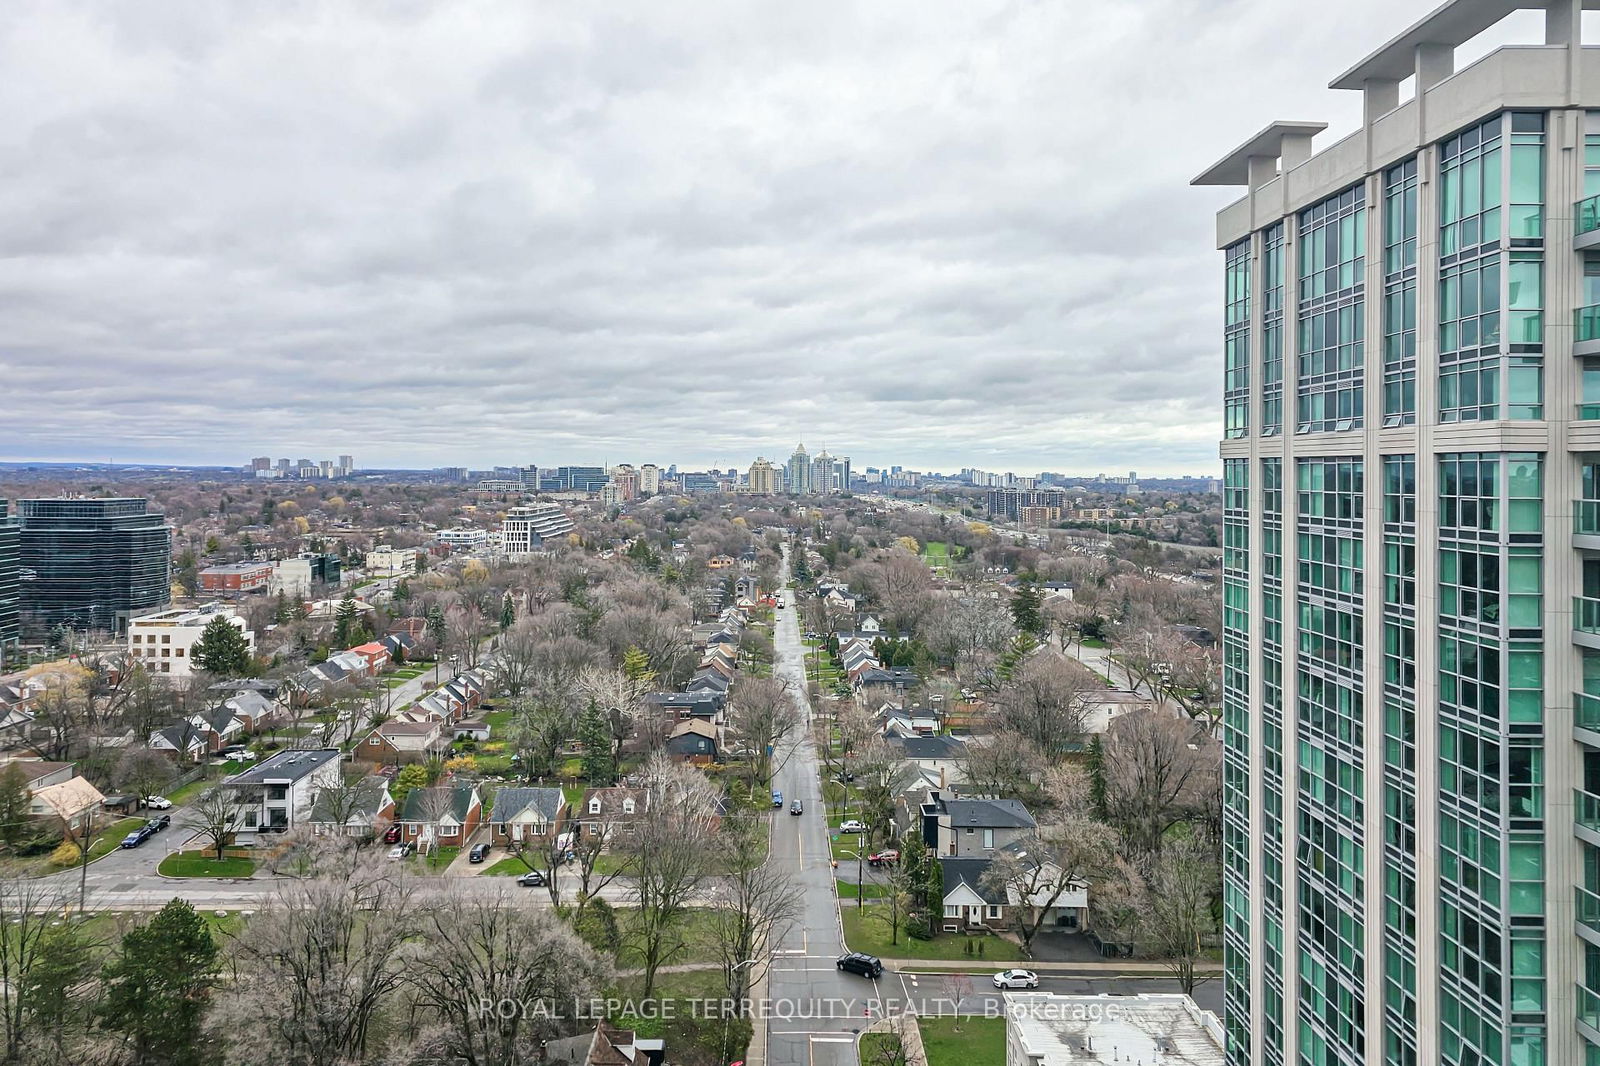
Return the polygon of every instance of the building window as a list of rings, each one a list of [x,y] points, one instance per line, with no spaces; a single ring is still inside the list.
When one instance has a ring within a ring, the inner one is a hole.
[[[635,801],[631,798],[626,798],[623,802],[623,812],[628,815],[631,815],[635,813]]]
[[[991,851],[994,847],[994,829],[983,829],[983,848]]]
[[[1225,411],[1225,437],[1231,439],[1245,436],[1248,431],[1250,401],[1249,396],[1250,363],[1249,358],[1250,278],[1250,240],[1246,239],[1229,247],[1225,254],[1225,324],[1224,333],[1225,379],[1224,399]]]
[[[588,807],[589,813],[592,815],[600,813],[601,807],[601,802],[599,798],[595,797],[590,799]]]
[[[987,917],[990,919],[997,919],[1001,917],[1001,907],[994,905],[990,905],[987,909]]]
[[[1285,224],[1280,222],[1263,231],[1262,274],[1262,327],[1261,350],[1262,371],[1261,402],[1261,436],[1281,435],[1283,422],[1283,323],[1285,280]]]
[[[1417,203],[1418,175],[1415,157],[1385,172],[1384,241],[1384,278],[1383,425],[1388,426],[1411,425],[1416,421],[1416,301],[1418,210]]]
[[[1359,429],[1363,423],[1365,216],[1365,189],[1360,184],[1299,213],[1299,286],[1297,428],[1298,433]]]

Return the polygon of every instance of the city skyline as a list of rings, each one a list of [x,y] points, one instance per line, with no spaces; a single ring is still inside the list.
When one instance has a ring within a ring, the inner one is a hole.
[[[49,462],[112,455],[128,463],[232,462],[260,439],[284,440],[298,454],[349,452],[375,467],[484,466],[510,451],[575,462],[586,454],[667,454],[678,440],[695,442],[687,463],[742,465],[751,415],[777,440],[850,441],[854,456],[892,453],[922,467],[1155,469],[1214,474],[1215,287],[1205,215],[1222,197],[1182,186],[1217,141],[1244,135],[1268,116],[1236,105],[1254,97],[1352,129],[1359,109],[1311,82],[1285,77],[1316,53],[1357,55],[1373,26],[1430,5],[1356,0],[1310,22],[1266,0],[1229,4],[1201,47],[1169,27],[1194,23],[1188,2],[1163,0],[1078,19],[1072,12],[963,5],[844,8],[824,25],[804,12],[708,6],[690,36],[667,11],[503,7],[461,24],[440,4],[319,21],[273,11],[205,18],[25,7],[0,35],[0,85],[17,117],[2,174],[6,348],[0,370],[31,416],[0,431],[0,457]],[[1140,119],[1161,136],[1129,137],[1115,86],[1140,84]],[[1208,73],[1236,70],[1235,96]],[[365,40],[358,77],[346,42]]]

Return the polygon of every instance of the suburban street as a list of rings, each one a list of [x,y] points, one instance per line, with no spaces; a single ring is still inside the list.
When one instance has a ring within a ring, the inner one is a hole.
[[[787,604],[776,612],[774,639],[776,655],[774,675],[787,683],[802,706],[803,722],[793,755],[784,761],[774,785],[788,801],[797,798],[804,802],[805,814],[801,818],[774,811],[769,862],[789,869],[800,894],[800,917],[772,949],[774,957],[767,974],[767,1004],[772,1014],[767,1023],[766,1062],[776,1066],[850,1066],[856,1062],[855,1036],[871,1019],[865,1016],[871,1003],[879,998],[879,982],[838,971],[834,961],[845,951],[835,902],[828,836],[820,791],[818,759],[811,738],[802,642],[791,591]],[[789,581],[787,551],[779,581],[780,588]]]

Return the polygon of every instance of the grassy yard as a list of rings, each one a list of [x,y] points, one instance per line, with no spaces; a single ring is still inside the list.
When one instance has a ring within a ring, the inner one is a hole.
[[[480,876],[515,877],[529,872],[529,867],[520,859],[514,856],[510,856],[499,860],[486,868]]]
[[[1006,1056],[1006,1018],[957,1017],[922,1018],[919,1023],[929,1066],[970,1066],[975,1063],[1004,1063]]]
[[[424,669],[406,667],[394,670],[390,676],[404,680],[410,680],[419,677],[428,671]]]
[[[863,1033],[860,1038],[859,1059],[862,1063],[869,1064],[903,1061],[897,1056],[901,1049],[901,1043],[899,1037],[891,1032]],[[962,1066],[972,1066],[968,1063]]]
[[[1021,950],[1015,943],[995,936],[975,937],[942,934],[928,941],[907,936],[902,930],[896,938],[897,943],[891,943],[888,926],[881,905],[873,904],[865,908],[851,907],[841,908],[846,944],[853,950],[888,958],[965,961],[998,963],[1017,961],[1022,958]],[[975,953],[982,945],[983,955],[965,955],[965,946],[971,942]]]
[[[686,912],[684,920],[679,926],[678,935],[684,943],[684,949],[665,961],[667,965],[714,964],[718,958],[717,943],[711,926],[712,912],[706,909],[692,909]],[[623,937],[624,946],[615,963],[620,970],[642,966],[635,944],[630,943],[630,933],[638,909],[630,907],[616,907],[616,914]]]
[[[162,861],[158,868],[158,874],[169,877],[201,877],[234,878],[248,877],[254,872],[255,864],[251,858],[227,856],[220,860],[216,859],[214,852],[186,851],[172,854]]]
[[[1084,637],[1079,642],[1084,648],[1099,649],[1104,649],[1109,645],[1103,640],[1098,638]]]
[[[198,780],[185,785],[174,791],[166,793],[166,797],[175,805],[180,805],[191,801],[213,784],[209,778],[203,777]]]
[[[429,872],[443,872],[462,850],[458,847],[441,846],[436,848],[421,860]]]
[[[838,879],[836,883],[839,898],[853,900],[858,897],[858,885]],[[864,887],[864,898],[868,900],[883,898],[887,896],[888,890],[886,886],[868,883]]]

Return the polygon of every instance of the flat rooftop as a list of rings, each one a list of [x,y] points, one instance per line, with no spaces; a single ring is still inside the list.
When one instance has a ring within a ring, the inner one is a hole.
[[[1224,1066],[1224,1035],[1221,1023],[1212,1013],[1200,1009],[1188,995],[1162,994],[1074,996],[1045,993],[1009,993],[1005,995],[1008,1038],[1014,1036],[1032,1061],[1042,1066],[1094,1063],[1119,1064],[1123,1066]]]
[[[337,749],[320,749],[310,750],[290,749],[278,753],[256,765],[227,779],[228,784],[261,784],[272,782],[296,781],[330,762],[337,761],[342,753]]]

